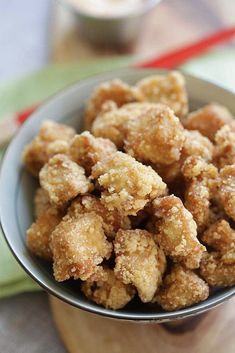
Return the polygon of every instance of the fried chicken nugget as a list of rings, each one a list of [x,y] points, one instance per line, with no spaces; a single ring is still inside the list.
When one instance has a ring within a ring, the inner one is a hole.
[[[139,92],[138,88],[132,87],[122,81],[117,79],[111,81],[105,82],[96,87],[87,104],[85,111],[85,129],[90,130],[93,122],[100,112],[101,112],[102,106],[106,101],[111,101],[115,102],[118,107],[122,106],[124,104],[137,101],[142,101],[142,97],[140,92]]]
[[[162,276],[166,267],[166,260],[163,251],[158,247],[154,241],[154,235],[144,230],[137,229],[135,230],[119,230],[114,241],[114,245],[115,255],[116,255],[114,272],[119,279],[125,284],[131,284],[135,286],[138,292],[139,297],[143,302],[147,302],[151,301],[158,287],[162,281]]]
[[[69,142],[75,134],[75,130],[71,127],[48,120],[42,123],[39,133],[24,149],[22,155],[22,159],[24,164],[27,169],[33,176],[38,177],[39,172],[43,166],[43,165],[47,163],[50,158],[56,154],[64,154],[68,152]]]
[[[143,114],[145,114],[148,109],[156,105],[152,103],[141,102],[143,103],[130,103],[124,105],[118,109],[114,109],[101,114],[94,120],[91,130],[95,137],[101,137],[109,139],[116,145],[119,150],[123,148],[124,141],[126,134],[127,128],[127,124],[130,119],[136,119]]]
[[[208,164],[205,160],[200,157],[196,156],[191,157],[187,158],[182,168],[182,172],[184,176],[186,181],[185,202],[185,207],[191,212],[200,232],[204,230],[207,225],[208,225],[210,217],[210,201],[216,193],[219,181],[217,168],[213,164]]]
[[[212,141],[214,141],[215,134],[220,128],[226,124],[232,125],[235,130],[235,125],[232,114],[228,110],[227,108],[219,104],[215,103],[210,103],[195,111],[190,113],[183,123],[185,128],[191,130],[198,130],[202,134],[207,137]]]
[[[84,213],[75,217],[71,217],[67,214],[51,234],[51,248],[53,255],[53,267],[55,279],[60,282],[70,278],[86,280],[91,276],[96,274],[101,269],[98,265],[102,262],[104,258],[109,259],[112,251],[112,244],[108,242],[103,230],[103,222],[102,218],[93,212],[88,213]]]
[[[43,189],[47,191],[49,196],[50,202],[55,204],[61,206],[65,204],[70,200],[74,198],[79,194],[83,194],[93,189],[93,187],[89,180],[86,178],[84,169],[69,159],[66,155],[62,155],[58,154],[51,158],[48,162],[41,170],[39,175],[40,179],[40,183]]]
[[[156,217],[158,218],[157,225],[159,232],[156,237],[156,241],[162,248],[166,255],[168,255],[176,262],[182,262],[186,267],[191,269],[199,267],[200,262],[203,253],[206,249],[199,241],[197,238],[197,227],[192,215],[184,206],[181,200],[173,195],[170,195],[153,201],[154,212]]]
[[[51,205],[48,194],[45,190],[41,188],[37,188],[34,199],[35,214],[35,218],[38,218],[42,213],[48,209]]]
[[[135,294],[135,290],[133,286],[124,283],[117,279],[114,273],[114,271],[108,268],[103,269],[104,274],[104,278],[96,280],[88,280],[81,284],[81,290],[88,299],[96,303],[105,307],[106,308],[115,310],[123,308],[127,303],[131,301]]]
[[[203,278],[210,286],[215,287],[224,287],[231,286],[235,285],[235,261],[234,250],[233,252],[233,261],[228,261],[228,257],[222,254],[218,252],[205,253],[201,262],[200,267],[200,274]]]
[[[27,246],[32,253],[39,257],[43,258],[47,260],[52,260],[52,253],[50,247],[50,238],[51,234],[56,227],[62,219],[62,215],[60,211],[54,207],[51,206],[40,212],[36,221],[31,226],[27,231],[27,236],[26,240]]]
[[[229,125],[225,125],[219,130],[218,131],[215,136],[215,145],[213,162],[218,168],[222,168],[226,166],[227,165],[235,164],[235,130],[233,131]]]
[[[143,209],[147,202],[158,196],[163,195],[166,191],[166,184],[162,182],[161,178],[151,167],[143,165],[127,154],[120,152],[116,152],[116,153],[97,163],[92,169],[92,178],[97,180],[97,182],[102,191],[101,196],[101,202],[110,210],[117,209],[124,215],[136,215],[139,210]]]
[[[207,299],[209,295],[209,288],[206,282],[202,279],[195,273],[191,270],[187,269],[180,265],[174,265],[170,273],[164,278],[163,285],[160,289],[156,294],[154,301],[158,303],[164,310],[168,311],[172,311],[177,310],[188,307],[194,304],[198,303]]]
[[[143,162],[158,163],[168,165],[180,159],[180,153],[184,143],[185,138],[184,135],[184,130],[178,118],[176,117],[171,109],[161,104],[155,104],[155,105],[146,110],[146,112],[139,116],[138,119],[131,119],[127,124],[127,130],[124,149],[125,148],[126,152],[138,160]]]
[[[220,170],[220,178],[221,182],[219,190],[219,196],[224,209],[228,216],[235,220],[235,164],[227,166]]]
[[[158,75],[147,77],[143,79],[137,83],[137,87],[143,95],[145,100],[152,102],[165,104],[171,108],[175,113],[180,118],[185,116],[188,112],[188,98],[185,85],[185,80],[182,74],[176,71],[172,71],[166,75]]]
[[[95,212],[98,215],[103,219],[103,226],[105,233],[108,238],[114,238],[116,234],[119,229],[131,229],[131,224],[128,216],[123,216],[117,209],[109,210],[101,203],[100,199],[95,196],[91,195],[85,195],[80,197],[79,197],[72,201],[71,205],[68,210],[68,215],[71,217],[75,217],[80,214],[91,212]]]
[[[97,138],[92,135],[87,131],[86,131],[81,134],[74,137],[71,143],[69,150],[69,154],[72,160],[77,163],[85,169],[87,174],[89,175],[93,166],[99,161],[112,154],[117,151],[116,147],[110,140],[102,138]]]

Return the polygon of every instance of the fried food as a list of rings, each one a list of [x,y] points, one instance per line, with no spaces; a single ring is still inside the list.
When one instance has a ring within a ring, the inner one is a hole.
[[[98,116],[102,109],[102,105],[107,101],[111,101],[115,102],[118,107],[119,107],[127,103],[138,101],[142,101],[142,97],[140,92],[139,92],[138,88],[132,87],[122,81],[117,79],[111,81],[103,83],[96,87],[89,100],[86,107],[85,114],[85,129],[90,130],[93,122],[97,116]]]
[[[116,209],[125,215],[136,215],[139,210],[143,209],[147,202],[155,198],[155,197],[163,195],[166,191],[166,185],[161,178],[150,166],[146,166],[138,162],[130,156],[121,152],[116,152],[115,154],[96,164],[92,169],[92,179],[97,179],[97,182],[102,191],[101,194],[101,202],[110,210]]]
[[[123,308],[127,303],[131,301],[135,294],[135,290],[133,286],[124,283],[117,279],[114,273],[114,271],[108,268],[103,269],[104,275],[102,279],[94,280],[88,280],[82,283],[81,289],[84,294],[88,299],[93,301],[98,304],[103,306],[106,308],[115,310]]]
[[[130,119],[136,119],[143,114],[145,114],[150,108],[156,105],[152,103],[141,102],[143,103],[132,103],[124,105],[118,109],[109,110],[106,112],[102,112],[93,122],[91,130],[95,137],[101,137],[109,139],[116,145],[118,149],[122,149],[124,144],[124,140],[126,135],[127,129],[127,124]]]
[[[71,143],[69,150],[69,154],[72,160],[84,168],[87,174],[90,175],[92,167],[99,161],[112,154],[117,151],[116,147],[110,140],[102,138],[96,138],[87,131],[86,131],[81,134],[74,137]]]
[[[43,122],[38,135],[25,147],[22,155],[22,159],[24,164],[26,168],[33,176],[38,177],[39,172],[45,163],[46,164],[51,157],[58,153],[65,154],[68,152],[69,142],[75,134],[75,130],[71,127],[48,120]]]
[[[103,219],[103,226],[105,234],[109,238],[114,238],[116,234],[119,229],[131,229],[131,224],[128,216],[123,216],[117,209],[109,210],[103,205],[98,197],[91,195],[85,195],[80,197],[79,197],[72,201],[71,205],[68,210],[68,215],[71,217],[75,217],[81,214],[90,212],[94,212],[98,215]]]
[[[207,299],[209,295],[209,288],[206,282],[201,279],[198,275],[191,270],[187,269],[180,265],[174,265],[170,273],[164,278],[163,285],[157,293],[154,299],[164,310],[168,311],[172,311],[177,310],[188,307],[195,304]]]
[[[74,198],[79,194],[83,194],[91,190],[92,190],[92,185],[88,179],[86,178],[84,169],[71,160],[65,155],[59,155],[61,154],[53,156],[46,165],[41,169],[39,177],[42,188],[46,190],[49,196],[50,202],[55,204],[61,206],[65,204],[70,200]]]
[[[37,188],[34,199],[35,217],[36,218],[38,218],[42,213],[48,209],[51,205],[48,194],[45,190],[41,188]]]
[[[223,257],[225,256],[218,252],[212,252],[204,254],[200,267],[200,274],[207,283],[212,287],[224,287],[231,286],[235,285],[235,257],[233,251],[233,261],[226,262],[226,256],[224,261]]]
[[[186,181],[185,202],[185,207],[191,212],[200,232],[203,231],[209,222],[210,216],[210,201],[213,197],[217,190],[218,185],[219,181],[217,168],[213,164],[208,164],[205,160],[200,157],[194,156],[187,158],[183,166],[182,171]]]
[[[235,164],[227,166],[220,170],[220,182],[221,180],[219,191],[219,196],[224,209],[228,216],[235,220]]]
[[[185,128],[191,130],[197,130],[203,135],[207,137],[212,141],[214,141],[215,134],[220,128],[226,124],[233,126],[233,130],[235,127],[234,121],[232,115],[227,108],[219,104],[215,103],[210,103],[195,111],[190,113],[183,123]]]
[[[168,165],[180,159],[180,152],[183,146],[184,140],[184,130],[178,118],[174,114],[172,110],[166,106],[160,104],[150,107],[150,108],[136,119],[132,119],[128,121],[125,143],[124,147],[127,153],[134,157],[138,160],[143,162],[167,164]]]
[[[86,280],[93,275],[100,271],[99,265],[103,260],[104,258],[109,259],[112,251],[112,244],[108,242],[103,230],[103,222],[102,218],[93,212],[78,215],[75,217],[65,216],[64,218],[51,234],[51,248],[53,255],[53,267],[55,279],[60,282],[70,278]]]
[[[227,165],[235,164],[235,128],[233,131],[229,125],[225,125],[219,130],[218,131],[215,136],[215,145],[213,162],[219,169],[224,167]]]
[[[156,241],[162,248],[165,254],[171,257],[176,262],[183,262],[186,267],[191,269],[199,267],[200,262],[203,253],[206,249],[199,241],[197,238],[197,227],[192,215],[184,206],[181,200],[173,195],[153,200],[153,204],[155,215],[158,219],[157,226],[159,232],[156,237]]]
[[[185,116],[188,112],[188,98],[185,85],[185,81],[184,77],[178,71],[173,71],[166,75],[158,75],[147,77],[143,79],[137,83],[137,87],[143,95],[144,100],[157,103],[161,103],[170,107],[175,113],[180,118]]]
[[[166,260],[163,251],[155,244],[153,235],[145,230],[135,229],[137,230],[119,230],[114,241],[114,245],[115,255],[116,255],[114,273],[124,284],[131,284],[135,286],[142,301],[147,302],[151,301],[157,289],[162,281],[162,276],[166,267]]]
[[[26,240],[27,246],[30,251],[37,256],[47,260],[52,260],[52,253],[50,247],[50,238],[51,234],[56,227],[60,222],[62,218],[62,214],[55,207],[51,206],[40,212],[37,219],[31,226],[27,231],[26,236]]]

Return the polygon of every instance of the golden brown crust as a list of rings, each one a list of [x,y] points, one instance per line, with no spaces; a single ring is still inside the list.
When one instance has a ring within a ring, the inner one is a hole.
[[[94,212],[98,215],[103,219],[103,226],[105,233],[108,238],[115,238],[116,232],[120,229],[130,229],[131,225],[128,216],[123,216],[117,209],[109,210],[101,203],[100,199],[92,195],[84,195],[84,196],[76,198],[72,203],[68,210],[68,214],[71,218],[81,214],[90,212]]]
[[[48,194],[45,190],[39,187],[39,188],[36,189],[34,200],[35,216],[35,218],[38,218],[42,213],[48,209],[51,205]]]
[[[212,141],[213,141],[216,133],[220,128],[226,124],[231,124],[235,128],[232,114],[228,110],[227,108],[223,106],[216,103],[211,103],[204,106],[196,111],[189,114],[187,118],[183,122],[186,129],[193,130],[198,130],[202,134],[207,137]]]
[[[147,202],[165,193],[166,191],[166,186],[160,177],[151,167],[143,165],[130,156],[121,152],[116,152],[115,154],[102,161],[97,163],[92,169],[92,178],[97,180],[99,186],[102,190],[101,196],[101,200],[108,209],[112,210],[116,208],[125,215],[136,215],[139,210],[143,209]]]
[[[86,178],[84,169],[71,160],[65,155],[54,155],[48,162],[40,171],[40,183],[42,188],[46,190],[49,196],[50,202],[55,204],[59,206],[64,205],[70,200],[74,198],[79,194],[83,194],[91,190],[92,190],[92,185],[88,179]]]
[[[108,259],[110,257],[112,249],[112,244],[107,241],[103,229],[103,222],[101,217],[92,212],[73,217],[65,216],[61,223],[57,226],[51,235],[51,248],[53,255],[53,266],[55,279],[58,281],[63,281],[70,278],[86,280],[93,275],[99,270],[98,265],[102,262],[104,258]]]
[[[180,159],[180,152],[183,146],[185,140],[183,127],[171,109],[161,104],[155,104],[148,109],[136,119],[130,119],[127,125],[127,130],[125,142],[125,148],[126,152],[138,160],[143,162],[167,164],[168,165]]]
[[[219,191],[219,196],[224,209],[228,216],[235,220],[235,164],[224,167],[220,172],[220,182],[221,180]]]
[[[135,286],[142,301],[147,302],[151,301],[158,287],[162,281],[162,276],[165,270],[166,264],[166,260],[163,251],[155,244],[153,235],[145,230],[135,229],[137,230],[119,230],[116,236],[114,244],[115,256],[116,254],[114,272],[121,281],[126,284],[131,284]]]
[[[102,138],[97,138],[92,135],[87,131],[86,131],[81,134],[74,137],[69,148],[69,155],[73,161],[83,167],[86,171],[87,175],[90,175],[92,167],[98,162],[117,151],[116,147],[110,140]]]
[[[235,164],[235,128],[233,131],[229,125],[225,125],[219,130],[218,131],[215,136],[215,145],[213,162],[218,168],[222,168],[227,165]]]
[[[117,310],[122,308],[133,298],[135,294],[135,290],[133,286],[124,284],[124,283],[117,279],[115,275],[113,270],[104,267],[103,271],[104,273],[103,278],[96,280],[88,280],[81,284],[81,289],[85,296],[90,300],[109,309]]]
[[[175,113],[179,118],[183,117],[187,114],[188,110],[188,99],[185,84],[185,80],[181,73],[176,71],[172,71],[166,75],[158,75],[147,77],[143,79],[137,83],[137,87],[140,91],[144,98],[144,100],[157,103],[161,103],[166,105],[170,107]]]
[[[87,104],[85,112],[85,129],[90,130],[93,122],[97,116],[98,116],[102,109],[102,105],[107,101],[111,101],[115,102],[118,107],[122,106],[124,104],[137,101],[142,100],[142,97],[138,89],[130,86],[119,79],[116,79],[111,81],[102,83],[95,89],[90,98]]]
[[[31,226],[27,231],[27,236],[26,243],[27,241],[27,246],[32,253],[39,257],[43,258],[47,260],[52,260],[52,255],[50,247],[50,238],[51,234],[56,227],[62,219],[62,215],[55,207],[49,206],[51,207],[47,208],[40,213],[37,219]]]
[[[189,268],[195,268],[199,267],[200,261],[203,253],[206,249],[199,241],[197,238],[197,227],[192,215],[184,206],[181,200],[173,195],[153,200],[153,205],[156,217],[160,220],[157,221],[157,228],[159,233],[156,236],[156,241],[163,249],[166,255],[168,255],[176,262],[182,262]]]
[[[154,299],[164,310],[168,311],[172,311],[177,310],[188,307],[194,304],[198,303],[207,299],[209,295],[209,288],[206,282],[203,281],[197,274],[190,270],[186,269],[182,266],[176,264],[172,269],[170,273],[164,278],[163,285],[157,293]]]

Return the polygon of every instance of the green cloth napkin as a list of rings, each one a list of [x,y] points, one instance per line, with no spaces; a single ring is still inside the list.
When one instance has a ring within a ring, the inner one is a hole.
[[[113,59],[104,59],[76,64],[62,65],[54,65],[16,81],[0,87],[0,118],[11,112],[17,111],[26,107],[42,101],[59,90],[74,82],[89,76],[102,72],[129,65],[135,60],[129,57]],[[211,52],[198,59],[189,62],[180,68],[185,71],[204,78],[210,79],[221,84],[235,91],[235,50],[230,49]],[[16,261],[8,248],[1,233],[0,236],[0,297],[10,296],[21,292],[35,290],[40,290],[40,288],[21,268]]]

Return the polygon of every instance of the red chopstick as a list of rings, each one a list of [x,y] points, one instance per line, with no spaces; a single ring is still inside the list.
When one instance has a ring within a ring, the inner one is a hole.
[[[230,27],[230,28],[223,30],[217,32],[205,38],[194,43],[180,48],[167,53],[159,57],[151,59],[147,61],[138,63],[132,66],[139,68],[162,68],[171,69],[176,67],[182,64],[188,60],[201,54],[210,48],[218,44],[224,43],[232,38],[235,34],[235,27]],[[3,131],[0,134],[0,146],[1,146],[8,142],[10,139],[18,129],[21,124],[29,117],[36,107],[34,106],[21,111],[20,112],[11,114],[0,122],[0,131]]]
[[[227,29],[217,32],[205,38],[187,46],[185,46],[167,53],[157,58],[154,58],[145,62],[136,64],[135,67],[144,68],[166,68],[170,69],[174,68],[192,58],[201,54],[207,50],[211,47],[225,42],[232,38],[235,34],[235,26]]]

